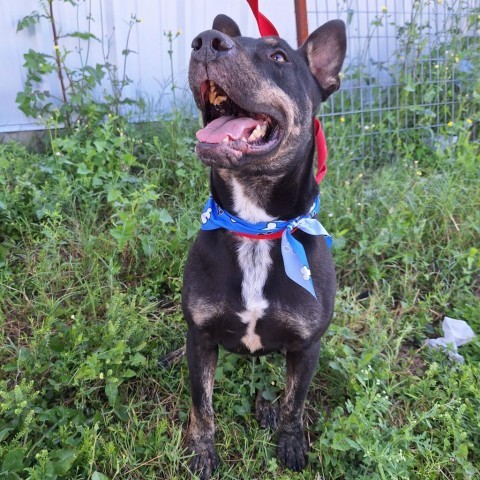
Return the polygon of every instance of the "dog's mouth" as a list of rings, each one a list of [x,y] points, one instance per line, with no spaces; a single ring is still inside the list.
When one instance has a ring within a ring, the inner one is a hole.
[[[206,80],[201,86],[202,104],[201,108],[205,127],[196,133],[200,148],[204,146],[210,149],[215,146],[235,151],[239,154],[248,153],[263,153],[274,149],[280,138],[280,123],[265,113],[249,112],[233,101],[225,91],[212,80]]]

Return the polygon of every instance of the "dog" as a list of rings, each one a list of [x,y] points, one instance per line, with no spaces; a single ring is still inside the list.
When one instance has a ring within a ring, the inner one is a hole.
[[[241,36],[239,26],[229,16],[217,15],[211,29],[199,34],[193,41],[189,72],[189,84],[205,125],[197,134],[196,155],[210,170],[211,197],[202,215],[202,227],[189,253],[184,272],[182,307],[188,325],[187,350],[191,395],[191,407],[187,432],[187,449],[192,455],[190,468],[207,480],[219,463],[214,444],[214,414],[212,404],[212,394],[219,345],[228,351],[255,356],[281,351],[286,357],[286,389],[280,409],[277,432],[277,456],[287,468],[298,471],[305,467],[307,450],[302,417],[306,395],[318,362],[321,338],[332,320],[336,286],[335,270],[325,234],[312,233],[300,226],[314,222],[318,189],[314,176],[315,141],[313,134],[313,121],[318,106],[340,87],[340,73],[346,50],[345,24],[339,20],[330,21],[313,32],[297,51],[280,38],[271,36],[255,39]],[[287,256],[295,242],[300,243],[308,261],[301,269],[299,281],[287,273]],[[278,228],[278,224],[288,226],[289,237],[268,236]],[[269,407],[257,401],[257,417],[262,418]],[[251,225],[264,225],[260,234],[248,234]],[[302,277],[310,289],[301,285]]]

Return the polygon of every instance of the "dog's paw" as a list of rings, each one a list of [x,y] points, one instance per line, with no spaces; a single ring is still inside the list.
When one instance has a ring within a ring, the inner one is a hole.
[[[307,443],[305,439],[303,429],[299,428],[293,432],[280,431],[278,437],[277,455],[282,464],[288,468],[295,471],[300,471],[306,466]]]
[[[188,453],[193,453],[194,455],[190,461],[190,470],[199,476],[200,480],[209,480],[213,472],[218,466],[219,462],[217,453],[213,443],[208,442],[203,444],[199,442],[190,442],[188,449]]]
[[[255,404],[255,415],[257,420],[262,428],[268,428],[274,431],[277,429],[278,422],[279,416],[279,411],[280,411],[278,402],[274,403],[263,398],[262,393],[259,391],[257,394]]]

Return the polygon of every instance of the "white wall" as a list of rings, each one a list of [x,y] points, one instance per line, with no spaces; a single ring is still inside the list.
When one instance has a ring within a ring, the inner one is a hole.
[[[239,0],[92,0],[93,32],[97,37],[102,38],[102,12],[103,16],[103,37],[110,40],[110,61],[122,68],[123,64],[122,50],[124,49],[130,15],[134,14],[143,21],[133,28],[129,48],[139,53],[129,55],[127,61],[127,74],[133,81],[128,93],[133,97],[138,92],[149,95],[153,102],[162,103],[151,108],[161,108],[168,104],[168,99],[164,102],[157,102],[161,95],[170,91],[167,84],[170,77],[170,68],[167,39],[164,32],[181,30],[181,35],[174,41],[174,74],[177,85],[186,90],[188,65],[191,49],[191,41],[197,33],[210,28],[214,17],[219,13],[225,13],[236,20],[244,35],[257,37],[259,31],[246,1]],[[0,30],[4,39],[0,44],[0,64],[4,70],[0,74],[0,132],[39,129],[36,120],[26,117],[19,109],[15,101],[16,93],[21,90],[26,76],[23,54],[30,49],[53,54],[53,43],[50,27],[46,22],[16,34],[17,22],[25,15],[40,8],[38,0],[0,0]],[[294,44],[296,36],[293,0],[260,0],[262,11],[272,21],[283,36]],[[88,0],[77,10],[67,4],[55,3],[55,14],[64,32],[85,31],[87,27]],[[59,95],[58,78],[53,74],[43,86],[47,90]],[[103,63],[100,45],[93,41],[89,59]],[[67,43],[74,51],[78,42],[70,39]],[[180,101],[189,95],[184,92],[177,92]],[[77,57],[75,51],[70,58]]]

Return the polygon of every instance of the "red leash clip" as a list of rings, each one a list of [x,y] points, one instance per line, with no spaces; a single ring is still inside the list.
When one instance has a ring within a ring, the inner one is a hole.
[[[315,176],[316,183],[320,183],[324,177],[327,171],[327,165],[326,161],[328,156],[328,151],[325,138],[320,121],[314,116],[314,135],[316,140],[317,154],[317,172]],[[261,36],[280,36],[274,26],[263,14],[259,12],[258,4],[258,0],[247,0],[248,3],[256,19]]]

